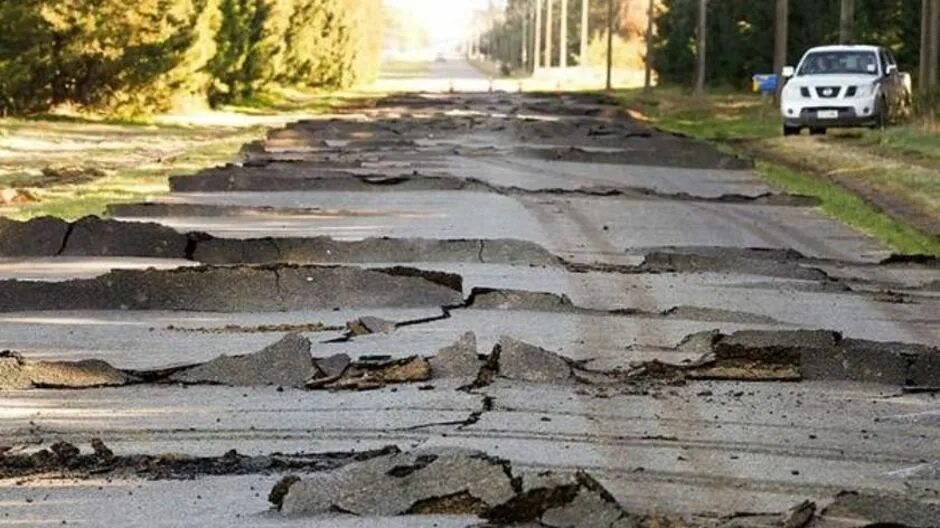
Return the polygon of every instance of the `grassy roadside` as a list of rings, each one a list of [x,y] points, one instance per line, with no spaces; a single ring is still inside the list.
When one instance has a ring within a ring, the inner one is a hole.
[[[696,99],[675,89],[661,88],[646,96],[641,90],[621,90],[615,96],[641,119],[647,119],[662,129],[718,143],[723,148],[757,159],[757,171],[769,182],[785,191],[814,196],[822,200],[821,210],[827,215],[880,240],[899,253],[940,255],[940,130],[928,124],[914,123],[890,128],[885,131],[854,130],[832,131],[826,136],[781,137],[778,114],[768,99],[753,95],[736,93],[712,94],[702,99]]]
[[[343,106],[366,102],[365,96],[357,93],[323,94],[282,91],[257,97],[217,111],[158,116],[146,121],[109,121],[78,117],[44,116],[27,119],[0,119],[0,216],[23,219],[46,215],[72,219],[91,214],[102,215],[107,204],[145,201],[169,192],[168,181],[170,176],[193,173],[201,169],[239,160],[243,144],[265,137],[267,131],[292,121],[324,113]]]

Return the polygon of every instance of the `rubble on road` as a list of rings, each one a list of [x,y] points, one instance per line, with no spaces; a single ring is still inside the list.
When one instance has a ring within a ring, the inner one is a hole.
[[[695,379],[762,381],[841,380],[907,386],[940,386],[940,348],[917,344],[881,342],[843,337],[839,332],[823,330],[745,330],[728,335],[717,332],[706,332],[687,336],[676,348],[680,351],[702,353],[701,359],[689,364],[673,365],[655,361],[638,364],[632,375],[662,377],[677,376]]]
[[[270,499],[282,514],[292,516],[325,514],[339,511],[360,516],[381,517],[430,514],[475,515],[497,524],[534,523],[548,527],[620,528],[639,527],[641,518],[626,512],[600,484],[585,473],[557,474],[552,472],[515,474],[510,463],[477,451],[454,449],[424,449],[381,457],[349,465],[332,472],[316,474],[305,478],[287,477],[274,487]]]
[[[90,453],[83,453],[76,445],[66,442],[57,442],[44,449],[18,454],[0,453],[0,479],[17,478],[46,475],[58,477],[79,478],[99,477],[126,478],[135,477],[157,480],[189,479],[212,475],[260,474],[293,471],[328,471],[350,463],[398,453],[397,447],[390,446],[379,449],[355,452],[274,454],[250,456],[239,454],[235,449],[216,457],[200,457],[177,454],[150,455],[146,454],[117,455],[99,439],[92,439]]]

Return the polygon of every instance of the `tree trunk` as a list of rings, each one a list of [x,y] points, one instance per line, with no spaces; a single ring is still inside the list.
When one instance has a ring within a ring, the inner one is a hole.
[[[589,41],[588,43],[589,35],[589,0],[582,0],[581,23],[580,56],[579,64],[583,66],[587,64]]]
[[[613,52],[613,43],[614,17],[613,0],[607,0],[608,11],[607,16],[607,53],[606,76],[606,90],[612,90],[612,74]]]
[[[841,5],[840,28],[839,39],[840,43],[845,44],[851,43],[855,38],[855,0],[841,0]]]
[[[647,15],[648,19],[645,38],[646,42],[646,54],[644,63],[645,67],[644,87],[644,91],[649,92],[652,86],[652,50],[654,29],[655,7],[655,0],[648,0],[649,2]]]
[[[940,0],[931,0],[931,4],[929,12],[928,50],[927,63],[926,78],[929,90],[937,89],[940,65]]]
[[[931,0],[921,0],[922,9],[921,26],[920,53],[920,59],[918,75],[918,91],[921,96],[925,95],[929,92],[928,71],[928,65],[930,57],[929,44],[930,46],[930,24]]]
[[[552,57],[553,39],[553,0],[547,0],[546,17],[546,26],[545,31],[546,35],[545,42],[545,67],[550,68],[553,63]]]
[[[534,70],[540,69],[541,65],[542,35],[542,12],[543,0],[536,0],[535,24],[534,33],[534,47],[533,52]]]
[[[782,74],[782,70],[786,64],[787,58],[789,0],[776,0],[775,13],[775,32],[774,55],[774,71],[778,76],[778,80],[774,97],[775,103],[779,102],[780,94],[784,84]]]
[[[706,41],[707,23],[707,0],[699,0],[698,13],[697,45],[696,48],[697,60],[695,84],[695,95],[700,96],[704,94],[705,90],[706,65],[707,49]]]
[[[563,68],[567,68],[568,62],[568,0],[561,0],[560,21],[560,66]]]
[[[521,39],[520,62],[522,69],[527,71],[529,69],[528,50],[529,42],[528,31],[530,20],[530,13],[527,3],[523,9],[521,17]]]

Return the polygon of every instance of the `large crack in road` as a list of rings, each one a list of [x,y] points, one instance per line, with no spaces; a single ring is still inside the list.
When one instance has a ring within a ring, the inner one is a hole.
[[[244,162],[173,178],[171,197],[152,203],[112,205],[109,219],[0,221],[0,350],[0,480],[5,519],[24,525],[39,517],[86,525],[335,526],[521,525],[559,527],[940,527],[940,410],[935,399],[940,390],[940,270],[934,257],[900,257],[816,213],[814,200],[770,189],[749,170],[752,164],[690,139],[664,134],[632,120],[602,95],[396,95],[357,113],[295,123],[246,148]]]

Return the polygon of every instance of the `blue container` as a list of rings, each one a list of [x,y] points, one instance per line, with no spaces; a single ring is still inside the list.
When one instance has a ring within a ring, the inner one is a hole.
[[[776,92],[778,80],[778,75],[774,74],[755,74],[752,79],[752,83],[753,91],[768,94],[772,94]]]

